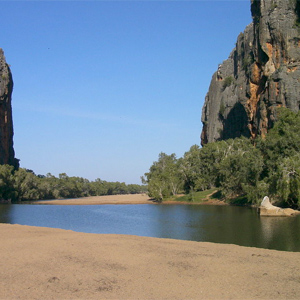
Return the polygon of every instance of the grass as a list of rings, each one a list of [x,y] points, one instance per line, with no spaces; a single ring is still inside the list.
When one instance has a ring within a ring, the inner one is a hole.
[[[180,195],[174,196],[167,198],[165,198],[162,202],[170,201],[177,202],[198,203],[204,203],[210,200],[219,200],[224,201],[224,199],[221,194],[221,191],[217,190],[214,188],[208,190],[195,192],[184,195]],[[249,204],[248,200],[245,196],[241,195],[233,198],[227,199],[226,198],[225,202],[231,205],[238,206],[248,206]]]
[[[217,194],[216,196],[214,195],[219,193],[215,190],[217,189],[210,189],[208,190],[190,193],[186,195],[180,196],[171,197],[163,200],[164,201],[186,202],[201,203],[206,201],[209,199],[215,199],[217,198]]]

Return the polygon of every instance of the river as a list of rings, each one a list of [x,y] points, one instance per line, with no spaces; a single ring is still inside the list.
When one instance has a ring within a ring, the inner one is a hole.
[[[290,251],[300,251],[300,216],[292,217],[260,217],[254,209],[242,207],[226,206],[182,205],[157,205],[149,204],[127,205],[72,205],[64,206],[56,205],[4,204],[0,204],[0,223],[6,223],[57,228],[89,233],[116,234],[124,234],[153,237],[234,244],[253,247]]]

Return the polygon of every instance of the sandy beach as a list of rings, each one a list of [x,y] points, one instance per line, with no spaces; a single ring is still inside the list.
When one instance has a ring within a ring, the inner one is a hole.
[[[127,194],[125,195],[115,195],[99,196],[85,197],[72,199],[68,199],[50,200],[36,201],[35,203],[39,204],[62,205],[90,205],[113,204],[145,204],[154,203],[148,195],[144,194]]]
[[[0,224],[1,236],[0,259],[0,299],[7,299],[299,299],[300,291],[300,253],[287,252],[220,244],[118,235],[88,234],[56,229],[5,224]]]
[[[92,205],[115,204],[157,204],[157,202],[149,197],[148,195],[144,194],[128,194],[124,195],[118,195],[96,196],[84,197],[80,198],[68,199],[60,199],[50,200],[34,201],[33,204],[57,205]],[[226,203],[222,201],[215,199],[208,199],[202,203],[201,202],[195,203],[191,202],[169,201],[164,201],[163,204],[189,204],[203,205],[201,204],[210,205],[226,205]]]

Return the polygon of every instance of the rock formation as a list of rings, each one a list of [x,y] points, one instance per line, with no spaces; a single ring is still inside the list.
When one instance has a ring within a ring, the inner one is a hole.
[[[270,203],[269,197],[265,196],[262,201],[260,206],[259,209],[260,216],[296,216],[294,215],[300,214],[300,212],[289,208],[285,208],[285,209],[275,206]]]
[[[0,47],[0,164],[8,164],[13,166],[18,167],[19,163],[15,156],[13,145],[13,125],[12,116],[11,97],[13,86],[13,82],[11,72],[9,66],[6,62],[3,50]]]
[[[238,36],[236,46],[227,60],[223,62],[213,76],[205,101],[202,112],[203,128],[200,141],[205,144],[213,141],[243,136],[255,138],[258,134],[264,136],[273,125],[276,118],[276,107],[287,107],[294,111],[298,111],[300,104],[300,2],[296,0],[251,0],[251,10],[253,22],[246,27],[245,31]]]

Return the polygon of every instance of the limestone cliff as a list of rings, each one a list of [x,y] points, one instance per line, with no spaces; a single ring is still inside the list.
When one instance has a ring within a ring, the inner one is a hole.
[[[8,164],[13,166],[18,167],[19,164],[17,159],[15,159],[15,155],[13,145],[13,125],[12,116],[11,97],[13,86],[13,82],[11,72],[9,67],[6,62],[3,50],[0,47],[0,164]]]
[[[284,106],[298,112],[300,105],[300,2],[296,0],[251,0],[251,10],[253,22],[246,27],[245,31],[238,36],[236,46],[227,60],[223,62],[213,76],[205,101],[202,112],[202,118],[203,128],[201,136],[202,144],[219,140],[243,136],[255,138],[258,134],[265,135],[276,119],[276,107]]]

